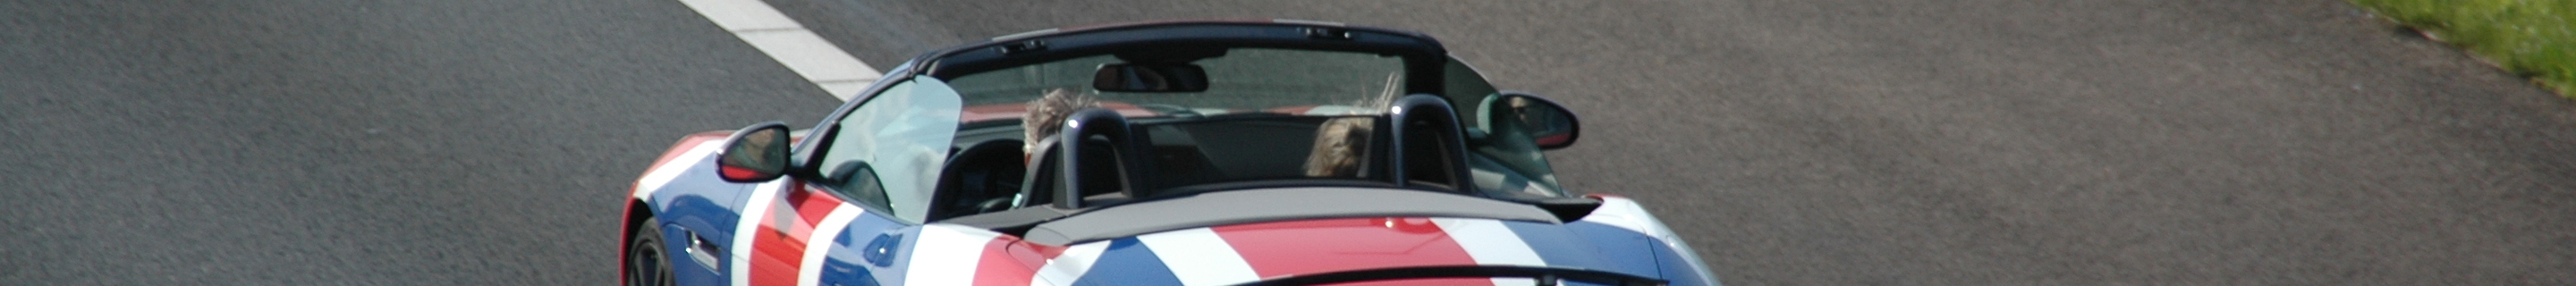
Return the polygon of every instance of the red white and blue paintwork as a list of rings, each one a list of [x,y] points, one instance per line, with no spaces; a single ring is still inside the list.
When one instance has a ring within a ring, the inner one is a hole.
[[[730,133],[718,131],[688,135],[663,154],[635,183],[626,203],[624,233],[633,234],[648,217],[655,221],[677,285],[1232,285],[1279,277],[1359,270],[1430,266],[1538,266],[1611,272],[1666,280],[1672,285],[1717,285],[1707,267],[1684,242],[1631,199],[1595,194],[1604,203],[1584,217],[1562,223],[1438,217],[1355,217],[1270,221],[1179,229],[1068,245],[1043,245],[977,227],[940,223],[912,224],[866,210],[791,175],[766,182],[734,183],[720,178],[715,160]],[[1467,278],[1384,281],[1357,284],[1528,285],[1526,278]],[[1018,117],[1016,105],[967,108],[965,121]],[[1124,113],[1145,111],[1113,103],[1106,106]]]
[[[700,265],[674,254],[675,278],[684,285],[1228,285],[1285,275],[1408,266],[1473,265],[1514,265],[1583,268],[1665,279],[1676,285],[1713,285],[1714,280],[1690,248],[1634,202],[1623,197],[1595,195],[1606,203],[1583,219],[1562,224],[1481,219],[1402,217],[1316,219],[1191,228],[1102,241],[1059,246],[1036,244],[978,228],[942,224],[908,225],[868,212],[791,178],[756,184],[728,183],[718,178],[712,156],[727,134],[713,131],[689,136],[661,158],[636,184],[628,212],[651,212],[663,225],[665,240],[674,253],[689,246],[692,237],[725,246],[718,265]],[[1493,285],[1503,281],[1436,279],[1405,282],[1412,284]]]

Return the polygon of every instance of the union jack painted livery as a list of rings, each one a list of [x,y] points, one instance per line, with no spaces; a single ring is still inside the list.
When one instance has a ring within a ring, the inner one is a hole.
[[[779,123],[685,136],[646,170],[627,199],[621,281],[627,285],[1661,285],[1718,285],[1688,245],[1631,199],[1610,195],[1568,195],[1557,187],[1540,151],[1570,146],[1578,133],[1571,111],[1527,93],[1499,91],[1425,35],[1400,31],[1292,19],[1132,23],[1035,31],[929,53],[908,62],[808,131],[790,131]],[[1076,109],[1057,112],[1039,103],[1078,95]]]

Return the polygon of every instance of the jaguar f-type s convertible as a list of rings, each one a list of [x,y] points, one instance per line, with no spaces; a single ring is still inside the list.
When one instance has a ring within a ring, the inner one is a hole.
[[[1501,91],[1427,35],[1403,31],[1293,19],[1131,23],[1033,31],[927,53],[904,63],[816,124],[801,130],[776,122],[686,136],[649,167],[625,200],[622,283],[634,285],[1717,285],[1692,249],[1632,200],[1615,195],[1575,195],[1560,188],[1542,151],[1570,146],[1580,135],[1575,115],[1560,104],[1528,93]]]

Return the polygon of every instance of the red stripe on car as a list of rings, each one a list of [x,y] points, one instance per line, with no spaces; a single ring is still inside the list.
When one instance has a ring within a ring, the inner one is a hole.
[[[1396,267],[1452,265],[1476,265],[1475,259],[1428,218],[1349,218],[1263,223],[1214,227],[1214,231],[1236,250],[1256,273],[1263,277]],[[1434,279],[1396,281],[1403,285],[1440,284],[1493,285],[1489,279]]]
[[[839,199],[808,186],[792,190],[783,190],[781,195],[765,210],[759,210],[759,230],[749,235],[754,235],[749,260],[748,282],[752,285],[795,285],[808,242],[817,223],[842,203]],[[802,182],[791,182],[790,185],[802,186]]]

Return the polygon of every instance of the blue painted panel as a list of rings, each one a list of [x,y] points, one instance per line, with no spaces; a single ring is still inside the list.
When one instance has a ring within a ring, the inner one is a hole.
[[[689,163],[688,168],[659,189],[649,194],[648,206],[655,216],[664,223],[665,242],[674,271],[674,278],[682,285],[720,285],[729,283],[728,272],[720,265],[701,265],[687,257],[685,250],[689,241],[685,234],[693,233],[702,239],[729,247],[734,229],[740,217],[740,209],[751,184],[726,183],[714,173],[713,156]],[[730,263],[731,259],[720,257],[719,263]]]
[[[1182,283],[1174,273],[1164,265],[1156,254],[1135,238],[1123,238],[1112,241],[1092,267],[1071,285],[1181,285]]]
[[[1664,278],[1671,281],[1669,285],[1676,286],[1715,286],[1712,279],[1705,277],[1699,277],[1701,272],[1692,268],[1696,268],[1678,255],[1697,255],[1693,253],[1683,253],[1663,243],[1658,242],[1649,244],[1657,256]]]
[[[650,203],[655,209],[657,218],[663,221],[697,233],[705,239],[728,245],[731,240],[731,233],[740,217],[740,209],[744,204],[744,198],[753,184],[744,184],[725,182],[714,172],[713,155],[688,164],[688,168],[658,190],[650,194]]]
[[[908,229],[905,225],[887,218],[876,212],[866,212],[853,219],[847,228],[825,247],[829,247],[824,262],[825,267],[818,280],[830,285],[858,286],[863,285],[891,285],[901,281],[904,268],[893,260],[893,249],[903,238],[912,236],[901,232]],[[888,249],[881,252],[877,249]]]
[[[1645,234],[1605,224],[1579,221],[1562,225],[1563,229],[1578,237],[1582,237],[1593,250],[1598,252],[1604,264],[1595,269],[1612,271],[1651,277],[1663,277],[1657,256],[1653,251],[1652,246],[1660,244]]]
[[[1511,221],[1503,221],[1504,225],[1517,235],[1548,263],[1552,266],[1591,268],[1602,268],[1609,264],[1599,248],[1599,243],[1577,235],[1563,225],[1535,222]]]
[[[677,285],[719,285],[727,283],[726,278],[715,266],[701,265],[688,258],[685,250],[688,246],[683,231],[665,223],[661,230],[667,258],[673,269],[673,278]]]

